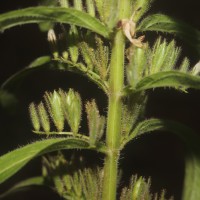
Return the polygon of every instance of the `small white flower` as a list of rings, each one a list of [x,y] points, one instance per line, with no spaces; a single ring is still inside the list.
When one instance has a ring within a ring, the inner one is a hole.
[[[55,33],[53,29],[50,29],[48,32],[47,37],[48,41],[52,43],[56,43],[57,38],[56,37]]]
[[[137,47],[142,48],[144,46],[143,41],[145,37],[146,36],[140,36],[140,37],[136,39],[135,37],[134,39],[136,27],[136,23],[132,21],[133,16],[129,19],[124,19],[120,20],[119,24],[118,22],[118,27],[122,29],[125,35],[132,44]]]

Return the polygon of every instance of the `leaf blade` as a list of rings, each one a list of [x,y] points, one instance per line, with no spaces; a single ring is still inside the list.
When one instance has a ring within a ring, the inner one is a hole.
[[[25,24],[35,23],[48,22],[72,24],[88,29],[97,33],[107,38],[109,38],[110,33],[109,29],[105,26],[97,19],[84,12],[72,8],[54,7],[49,7],[39,6],[37,7],[32,7],[19,10],[11,11],[0,15],[0,30],[3,31],[9,28],[20,25]]]
[[[6,180],[13,175],[18,171],[27,163],[32,159],[38,156],[40,156],[46,153],[63,149],[90,149],[89,144],[86,140],[81,139],[77,138],[51,138],[53,139],[48,139],[40,141],[27,145],[23,147],[10,152],[0,157],[0,167],[1,165],[0,172],[0,183],[4,182]]]
[[[186,88],[200,89],[200,78],[199,76],[195,76],[188,74],[176,71],[167,71],[163,72],[159,72],[145,77],[140,80],[137,84],[135,89],[136,91],[140,91],[154,88],[163,87],[173,87],[177,88],[181,87]]]
[[[180,20],[178,20],[172,17],[166,16],[168,15],[158,14],[152,14],[154,15],[150,15],[143,20],[139,25],[137,29],[137,31],[141,32],[148,31],[153,31],[162,32],[166,33],[175,34],[179,37],[185,41],[198,52],[199,55],[200,53],[200,31],[194,28],[188,24]]]

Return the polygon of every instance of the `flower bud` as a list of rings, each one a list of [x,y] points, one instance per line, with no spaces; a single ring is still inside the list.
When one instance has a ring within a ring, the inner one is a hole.
[[[187,73],[189,69],[190,65],[190,63],[188,58],[184,58],[184,59],[181,64],[180,69],[181,72]]]
[[[132,190],[131,199],[135,200],[139,200],[144,198],[145,199],[150,199],[148,198],[150,195],[149,189],[150,187],[150,179],[148,179],[147,183],[143,177],[138,178],[140,179],[135,180],[135,182],[133,184]]]
[[[200,60],[194,67],[192,70],[192,74],[195,75],[199,75],[200,71]]]
[[[62,52],[62,57],[64,60],[68,60],[69,55],[67,51],[63,51],[65,52]]]
[[[78,41],[78,31],[76,27],[75,26],[71,26],[71,28],[69,32],[69,52],[71,60],[73,63],[77,63],[79,54],[79,50],[77,46],[78,44],[77,45]]]
[[[135,86],[140,79],[144,76],[144,72],[148,65],[147,56],[147,50],[142,48],[139,48],[132,46],[128,49],[127,56],[128,60],[129,58],[129,64],[127,68],[127,78],[129,83],[132,87],[136,87]]]
[[[53,29],[51,29],[48,31],[47,38],[49,42],[52,53],[55,59],[58,58],[59,55],[57,47],[57,39],[55,33]]]
[[[29,109],[31,121],[35,131],[39,131],[40,129],[40,123],[38,113],[35,105],[33,104],[35,103],[31,103],[29,107]]]
[[[50,29],[48,32],[48,37],[47,38],[50,43],[56,43],[57,39],[55,33],[53,29]]]
[[[46,92],[44,97],[50,114],[55,126],[56,126],[57,130],[61,132],[62,130],[63,132],[64,126],[64,118],[62,108],[61,102],[61,98],[59,94],[55,91],[52,93],[48,93]]]
[[[97,141],[99,141],[101,138],[103,134],[105,125],[105,117],[101,116],[100,117],[99,111],[96,104],[95,100],[92,100],[92,102],[87,102],[85,107],[86,107],[87,118],[88,120],[89,131],[90,145],[95,145]]]
[[[83,10],[83,7],[82,0],[74,0],[74,8],[81,11]]]
[[[132,199],[139,199],[140,194],[142,185],[142,182],[143,180],[141,176],[135,183],[133,187],[132,194]]]
[[[45,132],[49,132],[50,130],[50,123],[47,111],[46,110],[43,103],[41,102],[38,106],[38,110],[40,118],[41,125],[42,127]]]
[[[79,128],[81,119],[82,107],[81,99],[79,94],[72,89],[71,89],[67,92],[69,93],[64,93],[61,89],[59,92],[60,96],[61,94],[63,109],[65,117],[66,118],[71,129],[74,134],[78,133]]]
[[[59,0],[59,3],[61,7],[63,7],[68,8],[69,6],[69,1],[67,0]]]
[[[95,7],[94,0],[86,0],[87,12],[93,17],[95,17]]]

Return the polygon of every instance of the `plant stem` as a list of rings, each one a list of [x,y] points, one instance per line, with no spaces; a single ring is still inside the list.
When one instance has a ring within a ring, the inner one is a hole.
[[[104,170],[103,193],[103,200],[115,200],[116,198],[117,185],[118,173],[118,162],[120,154],[121,125],[122,105],[122,97],[121,93],[124,86],[124,66],[125,44],[125,38],[122,30],[119,30],[115,33],[112,45],[112,50],[110,71],[109,88],[109,100],[108,111],[107,128],[106,137],[107,153],[105,157]],[[123,1],[119,1],[118,8],[119,6],[119,11],[118,15],[119,19],[126,19],[130,17],[130,0],[125,0]]]
[[[109,97],[108,114],[107,129],[106,142],[108,150],[107,154],[105,158],[104,175],[103,198],[103,200],[114,200],[116,197],[117,175],[117,171],[118,171],[117,167],[119,156],[120,137],[121,129],[121,116],[122,108],[121,91],[123,87],[124,71],[124,37],[122,31],[118,31],[115,37],[112,51],[110,75],[110,90]]]

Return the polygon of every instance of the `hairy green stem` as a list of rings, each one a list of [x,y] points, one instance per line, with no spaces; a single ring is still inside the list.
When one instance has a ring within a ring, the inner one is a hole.
[[[114,200],[116,197],[117,175],[118,168],[117,167],[119,155],[120,138],[121,126],[121,118],[122,106],[121,91],[123,87],[124,71],[124,37],[121,30],[115,36],[112,52],[110,75],[110,90],[109,97],[108,116],[107,129],[106,142],[108,150],[107,154],[105,158],[104,177],[103,196],[103,200]]]
[[[122,97],[121,93],[124,86],[124,66],[125,44],[125,38],[122,30],[119,30],[115,33],[112,45],[112,50],[110,71],[109,88],[109,97],[107,129],[106,136],[107,153],[105,157],[104,170],[103,193],[103,200],[115,200],[116,198],[117,187],[118,173],[118,162],[120,154],[120,148],[121,126],[122,104]],[[126,0],[122,1],[118,1],[119,11],[118,16],[119,20],[126,19],[130,17],[130,0]]]

